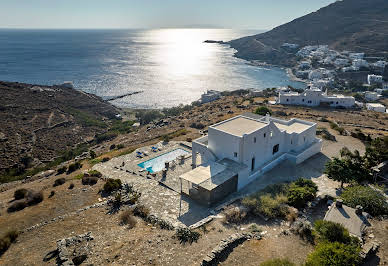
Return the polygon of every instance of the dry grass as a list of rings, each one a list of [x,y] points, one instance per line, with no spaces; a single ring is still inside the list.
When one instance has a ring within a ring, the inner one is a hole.
[[[129,229],[131,229],[135,227],[137,223],[137,221],[135,217],[133,216],[133,212],[130,210],[125,210],[120,216],[120,225],[127,225]]]

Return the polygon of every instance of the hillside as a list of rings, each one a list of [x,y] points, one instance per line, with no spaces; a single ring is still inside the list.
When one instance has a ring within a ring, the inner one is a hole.
[[[298,44],[302,46],[308,45],[327,44],[333,49],[344,50],[361,51],[366,53],[370,56],[388,56],[388,1],[384,0],[344,0],[338,1],[315,12],[309,14],[277,27],[268,32],[231,41],[230,45],[237,50],[236,56],[248,60],[260,60],[275,64],[286,65],[292,64],[293,55],[280,47],[285,42]]]
[[[18,83],[0,82],[0,119],[2,127],[0,129],[0,174],[20,172],[26,167],[35,167],[51,161],[61,153],[71,148],[76,144],[93,138],[95,134],[106,130],[106,124],[104,120],[111,118],[118,112],[115,107],[103,101],[98,97],[72,89],[61,87],[38,86],[27,84]]]

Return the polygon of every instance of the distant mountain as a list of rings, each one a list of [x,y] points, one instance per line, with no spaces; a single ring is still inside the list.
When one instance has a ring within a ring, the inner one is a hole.
[[[284,43],[295,43],[301,46],[309,45],[326,44],[337,50],[347,50],[364,52],[371,56],[388,56],[388,0],[344,0],[336,2],[309,14],[277,27],[267,32],[252,36],[245,37],[235,40],[229,42],[231,46],[237,50],[236,56],[248,60],[262,60],[270,63],[284,65],[291,65],[293,61],[292,53],[280,47]]]

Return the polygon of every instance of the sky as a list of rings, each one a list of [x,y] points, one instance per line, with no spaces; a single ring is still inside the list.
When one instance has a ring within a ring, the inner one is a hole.
[[[0,0],[0,28],[97,28],[173,28],[196,27],[206,27],[267,30],[314,11],[335,1],[335,0],[57,0],[56,0]]]

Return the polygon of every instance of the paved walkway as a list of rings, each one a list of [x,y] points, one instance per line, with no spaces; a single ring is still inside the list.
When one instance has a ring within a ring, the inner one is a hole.
[[[111,159],[110,161],[96,165],[92,168],[99,171],[106,177],[113,178],[120,178],[123,182],[133,184],[134,188],[142,193],[139,203],[143,204],[151,209],[151,213],[170,222],[176,226],[184,225],[189,226],[207,217],[210,213],[210,209],[195,202],[187,197],[181,195],[172,189],[160,184],[157,177],[147,178],[145,171],[141,171],[137,164],[179,147],[178,142],[171,142],[166,145],[158,144],[163,150],[156,153],[149,152],[150,148],[145,147],[138,150],[147,151],[149,155],[141,159],[136,157],[136,150],[134,153]],[[187,159],[184,166],[178,166],[173,172],[175,177],[187,167],[187,162],[191,163],[191,159]],[[176,183],[173,188],[181,190]],[[171,179],[169,183],[174,183]]]

